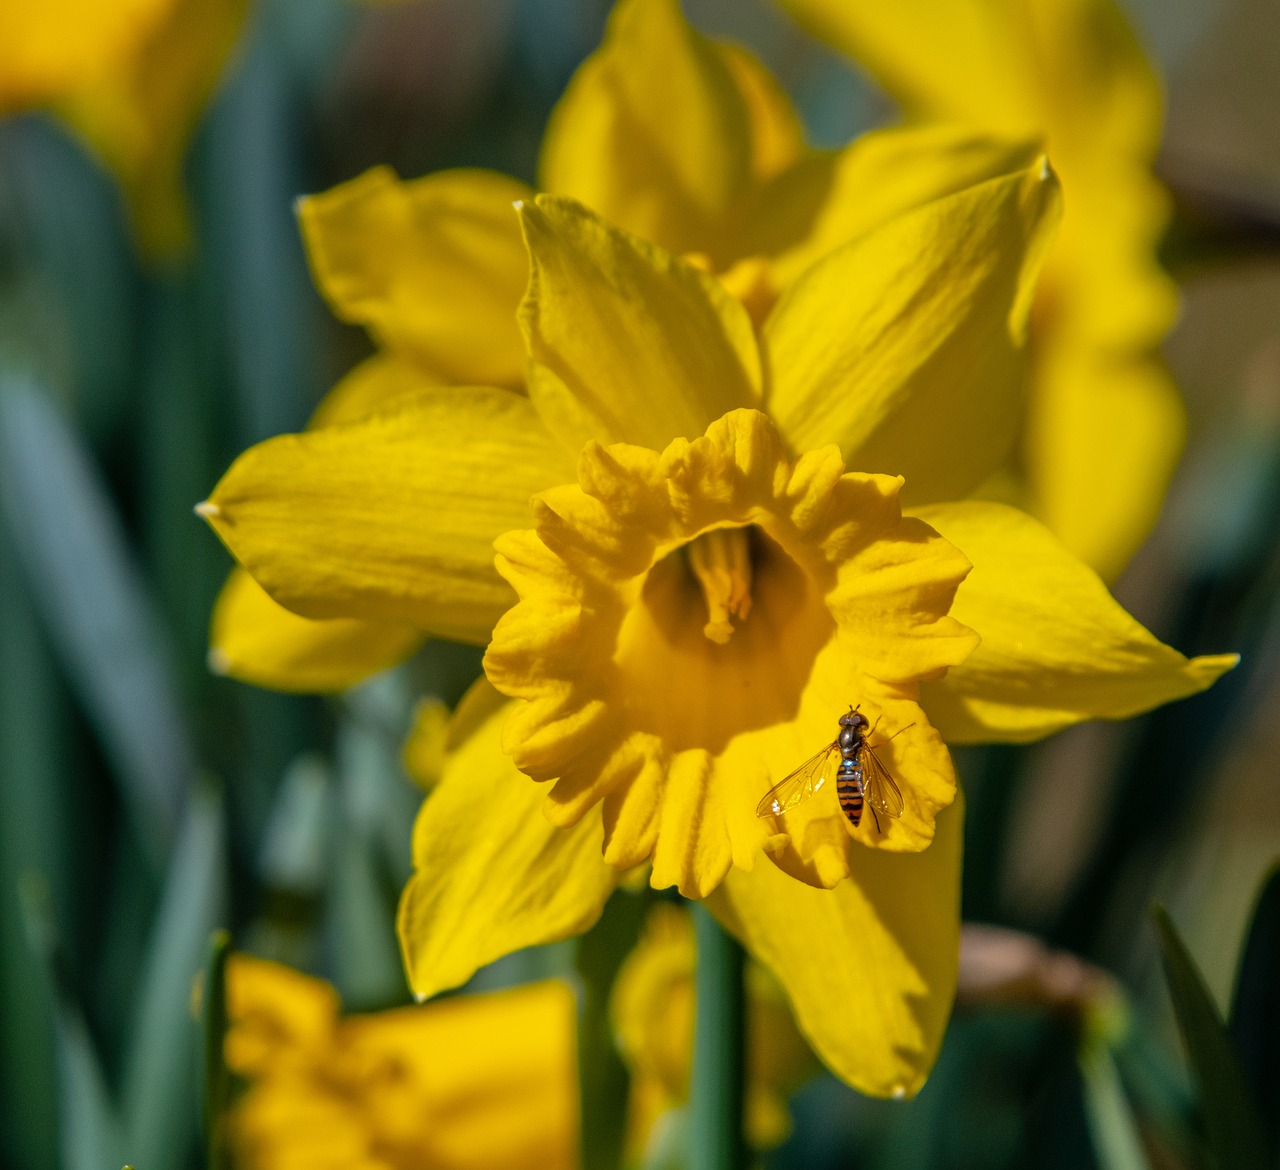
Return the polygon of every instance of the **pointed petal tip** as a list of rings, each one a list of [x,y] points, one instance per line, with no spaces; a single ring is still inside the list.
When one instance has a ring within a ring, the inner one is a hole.
[[[195,514],[210,522],[222,516],[221,510],[219,506],[207,500],[197,503],[194,507]]]

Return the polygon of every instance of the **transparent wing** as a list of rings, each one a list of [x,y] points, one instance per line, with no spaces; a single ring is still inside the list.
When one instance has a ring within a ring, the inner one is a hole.
[[[840,756],[838,743],[834,741],[791,773],[766,793],[757,806],[756,815],[762,818],[782,815],[816,793],[833,775]]]
[[[899,788],[887,769],[869,745],[864,745],[861,755],[863,764],[865,798],[878,813],[894,819],[901,817],[904,810],[904,801]]]

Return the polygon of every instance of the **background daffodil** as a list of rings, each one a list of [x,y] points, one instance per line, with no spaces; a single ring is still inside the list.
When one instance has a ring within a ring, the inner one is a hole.
[[[238,954],[230,960],[227,983],[229,1026],[224,1049],[228,1067],[248,1083],[229,1118],[235,1165],[248,1170],[329,1167],[393,1170],[464,1170],[566,1170],[577,1165],[577,1100],[573,994],[565,984],[549,982],[499,992],[455,998],[445,1003],[358,1015],[339,1015],[338,997],[330,985],[275,963]]]
[[[674,1123],[668,1112],[688,1106],[694,1039],[696,957],[694,931],[686,909],[664,903],[650,910],[642,937],[621,966],[611,995],[610,1014],[619,1049],[631,1073],[628,1144],[635,1162],[662,1144],[665,1126]],[[747,1034],[745,1126],[749,1146],[768,1150],[784,1140],[792,1127],[786,1097],[817,1068],[811,1053],[797,1032],[783,994],[766,971],[754,963],[747,970]]]
[[[1057,195],[1051,172],[1040,162],[906,212],[837,250],[798,279],[756,331],[745,307],[701,268],[607,224],[574,200],[544,196],[521,209],[532,274],[520,317],[532,362],[529,398],[498,388],[436,388],[405,397],[363,422],[268,441],[238,459],[201,510],[246,567],[277,600],[311,617],[379,619],[490,643],[485,667],[516,705],[490,714],[456,755],[417,823],[414,876],[401,905],[401,930],[412,987],[423,996],[459,984],[486,961],[520,946],[573,934],[593,922],[622,868],[653,859],[652,882],[702,897],[787,988],[800,1026],[832,1069],[869,1093],[914,1093],[933,1060],[954,989],[958,928],[960,814],[945,741],[1029,739],[1086,718],[1123,716],[1208,686],[1234,659],[1183,659],[1121,611],[1095,576],[1026,515],[996,504],[946,502],[984,479],[1004,457],[1009,385]],[[837,808],[811,800],[772,833],[753,813],[767,785],[832,737],[834,716],[853,701],[901,734],[886,751],[909,807],[883,834],[864,823],[854,847]],[[865,1012],[848,1013],[834,978],[856,979]],[[545,799],[516,767],[555,784]],[[764,845],[777,865],[756,863]]]
[[[1061,236],[1048,261],[1036,308],[1033,333],[1034,391],[1020,459],[1031,508],[1071,550],[1110,578],[1121,570],[1154,523],[1182,445],[1184,423],[1181,400],[1156,351],[1177,310],[1174,284],[1157,263],[1155,251],[1169,218],[1169,199],[1150,171],[1161,139],[1162,97],[1159,81],[1119,6],[1111,0],[928,0],[888,5],[870,0],[781,0],[813,32],[865,65],[913,119],[1044,141],[1067,191]]]
[[[191,229],[181,170],[189,141],[241,31],[250,0],[123,0],[119,3],[80,3],[73,0],[11,0],[0,14],[0,110],[39,105],[51,106],[120,181],[140,248],[151,259],[171,259],[191,247]]]
[[[940,126],[868,134],[840,151],[808,148],[791,104],[762,64],[745,49],[706,38],[687,25],[677,0],[626,0],[616,6],[602,46],[581,66],[551,118],[543,143],[538,185],[577,198],[612,222],[722,276],[725,286],[761,321],[784,289],[823,256],[902,211],[1028,164],[1035,153],[1031,146]],[[525,388],[528,358],[514,315],[528,280],[528,261],[511,203],[533,198],[529,186],[501,174],[470,169],[446,171],[407,183],[383,166],[300,204],[300,220],[317,286],[340,318],[365,326],[380,348],[337,386],[312,420],[313,427],[352,421],[409,392],[444,384]],[[408,655],[420,640],[403,627],[360,618],[334,624],[306,620],[282,609],[238,572],[219,600],[211,633],[213,669],[259,685],[292,690],[339,690]],[[1014,432],[1004,419],[983,430],[974,420],[967,441],[1009,445]],[[993,376],[1006,380],[1010,404],[1016,399],[1019,356]],[[538,389],[553,394],[544,374]]]

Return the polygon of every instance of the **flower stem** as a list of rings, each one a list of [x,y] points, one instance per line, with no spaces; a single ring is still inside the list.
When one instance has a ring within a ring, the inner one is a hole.
[[[740,945],[723,929],[702,903],[693,903],[697,951],[695,1045],[691,1092],[690,1170],[741,1170],[746,1164],[743,1130],[745,1023],[743,978],[744,956]]]

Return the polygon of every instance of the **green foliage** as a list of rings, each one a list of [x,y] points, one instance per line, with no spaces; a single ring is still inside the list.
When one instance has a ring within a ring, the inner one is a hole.
[[[1152,914],[1160,941],[1164,968],[1179,1027],[1200,1096],[1210,1150],[1218,1170],[1269,1170],[1270,1165],[1263,1126],[1249,1085],[1225,1025],[1200,974],[1163,906],[1155,905]]]
[[[1266,1131],[1273,1166],[1280,1157],[1280,866],[1272,870],[1263,884],[1257,900],[1237,971],[1230,1021],[1230,1032],[1243,1072],[1251,1087]]]

